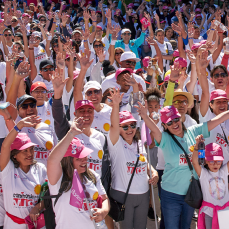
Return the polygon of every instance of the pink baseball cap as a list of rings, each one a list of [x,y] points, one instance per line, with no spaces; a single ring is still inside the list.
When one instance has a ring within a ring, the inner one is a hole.
[[[23,150],[29,148],[29,147],[37,145],[37,144],[32,143],[30,139],[26,133],[18,133],[18,134],[13,142],[10,147],[12,151],[13,150],[15,149],[18,150]]]
[[[97,24],[97,28],[102,30],[102,27],[98,25]]]
[[[26,16],[30,18],[32,17],[27,13],[23,13],[22,16],[22,17],[26,17]]]
[[[217,90],[213,90],[210,95],[210,101],[220,99],[225,99],[229,100],[227,97],[227,96],[226,92],[220,89],[215,89]]]
[[[197,49],[202,45],[200,43],[196,43],[192,45],[191,50]]]
[[[117,78],[121,73],[125,71],[129,71],[130,74],[134,73],[133,72],[133,70],[129,68],[120,68],[116,71],[115,76],[116,80]]]
[[[166,21],[164,20],[162,21],[159,22],[161,23],[166,23]]]
[[[80,100],[76,102],[75,106],[75,110],[76,110],[84,106],[90,106],[94,109],[95,109],[93,103],[91,101],[87,100]]]
[[[203,40],[199,42],[201,43],[199,44],[203,45],[201,44],[206,44],[207,40]]]
[[[75,69],[77,70],[73,71],[73,79],[74,81],[77,77],[78,79],[79,72],[80,74],[80,69]]]
[[[84,146],[79,139],[74,137],[69,146],[64,156],[64,157],[68,157],[71,156],[69,157],[80,158],[84,158],[93,152],[94,151]]]
[[[121,124],[133,121],[136,122],[138,121],[132,116],[132,114],[128,111],[123,111],[119,112],[119,117],[120,121],[119,124]]]
[[[202,18],[202,15],[201,14],[197,14],[196,16],[195,14],[195,18],[200,17]]]
[[[147,57],[143,58],[142,63],[144,68],[145,66],[147,68],[149,64],[150,58],[149,56],[145,56]]]
[[[222,161],[224,160],[223,151],[220,145],[219,145],[215,143],[211,143],[205,146],[205,160],[210,161]]]
[[[180,57],[179,57],[174,60],[174,64],[178,62],[181,67],[187,67],[187,62],[184,58]]]
[[[203,11],[199,8],[197,8],[196,7],[195,12],[201,12]]]
[[[163,123],[167,123],[176,118],[180,118],[181,116],[178,111],[174,106],[167,106],[163,108],[162,108],[160,112],[161,114],[161,120]]]
[[[4,19],[0,19],[0,23],[3,23],[4,21]]]
[[[135,4],[131,3],[127,5],[127,8],[133,8],[135,6],[133,5]]]
[[[169,74],[165,76],[164,81],[164,82],[169,81],[170,77],[170,74]],[[174,81],[177,82],[178,82],[178,80]]]
[[[179,51],[177,50],[176,49],[173,53],[173,57],[179,57]]]
[[[166,10],[170,8],[167,6],[163,6],[163,8],[161,9]]]

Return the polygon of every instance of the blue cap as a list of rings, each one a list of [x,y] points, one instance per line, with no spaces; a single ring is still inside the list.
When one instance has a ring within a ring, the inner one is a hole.
[[[178,22],[178,18],[175,16],[174,16],[171,18],[172,22]]]

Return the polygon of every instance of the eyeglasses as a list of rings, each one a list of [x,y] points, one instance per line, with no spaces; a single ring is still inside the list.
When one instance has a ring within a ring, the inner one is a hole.
[[[13,23],[14,23],[18,22],[15,20],[10,21]]]
[[[229,76],[225,73],[216,73],[218,74],[214,74],[213,77],[216,79],[220,77],[224,78]]]
[[[45,72],[50,71],[54,71],[54,70],[53,66],[52,68],[43,68],[42,71]]]
[[[220,163],[221,165],[222,161],[209,161],[209,164],[214,165],[212,164],[216,164],[215,163],[219,165]]]
[[[196,20],[202,20],[202,18],[196,18]]]
[[[94,45],[94,48],[99,48],[104,46],[101,44],[97,45]]]
[[[162,12],[168,13],[168,11],[166,10]]]
[[[136,127],[136,123],[131,123],[133,124],[122,126],[121,126],[125,132],[126,131],[129,129],[129,126],[133,129],[137,128]]]
[[[44,19],[39,21],[46,22],[46,20]]]
[[[102,91],[100,90],[94,89],[96,90],[88,91],[85,93],[87,94],[85,95],[90,96],[94,93],[96,95],[97,95]]]
[[[177,100],[173,102],[175,105],[179,105],[177,104],[182,105],[187,105],[188,103],[188,101],[186,100],[180,101],[182,100]]]
[[[168,82],[164,82],[164,87],[167,88],[168,86]],[[175,83],[175,85],[174,89],[177,89],[179,85],[177,84],[179,83]]]
[[[35,108],[36,107],[36,103],[29,103],[27,104],[23,104],[22,103],[21,108],[25,110],[28,109],[28,105],[30,108]]]
[[[123,33],[122,35],[126,36],[130,36],[132,34],[130,33]]]
[[[5,37],[9,36],[9,37],[13,35],[11,34],[4,34]]]
[[[159,6],[164,6],[161,4],[159,4]]]
[[[177,123],[180,119],[181,118],[174,118],[174,119],[167,123],[166,122],[167,126],[171,126],[173,123]]]
[[[127,65],[128,64],[134,66],[136,65],[136,62],[135,61],[131,61],[127,60],[125,61]]]
[[[46,92],[46,90],[34,90],[33,93],[38,94],[45,94]]]
[[[114,102],[109,98],[107,98],[108,103],[109,102]]]
[[[52,46],[54,47],[52,48],[58,48],[60,46],[57,44]]]
[[[115,53],[116,56],[120,55],[124,52],[119,52],[121,53]]]

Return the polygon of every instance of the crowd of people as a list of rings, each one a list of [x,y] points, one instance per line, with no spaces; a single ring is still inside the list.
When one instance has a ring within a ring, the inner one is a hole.
[[[229,13],[228,0],[221,1],[207,0],[202,1],[174,0],[134,0],[130,2],[126,0],[94,0],[44,1],[36,0],[0,1],[0,148],[0,229],[54,228],[121,229],[146,229],[147,219],[160,221],[159,229],[190,229],[192,219],[196,219],[198,229],[217,229],[226,225],[225,214],[229,215],[229,142],[229,113],[228,109],[229,91],[228,65],[229,55]],[[199,180],[203,199],[199,210],[187,203],[186,196],[192,179]],[[200,164],[197,159],[203,154],[198,152],[199,147],[205,143],[204,162]],[[160,212],[155,212],[154,199],[160,199]],[[158,188],[158,195],[152,197],[154,188]]]

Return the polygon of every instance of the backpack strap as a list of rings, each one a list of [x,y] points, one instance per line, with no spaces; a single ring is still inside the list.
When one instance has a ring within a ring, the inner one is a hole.
[[[108,147],[107,138],[104,134],[105,140],[105,142],[103,148],[104,155],[103,156],[103,161],[110,161],[110,157]],[[105,174],[102,174],[101,180],[102,184],[106,179],[106,178],[109,174],[110,173],[110,169],[111,168],[107,169]]]
[[[69,104],[68,108],[66,112],[66,116],[69,122],[70,120],[70,107],[73,97],[73,91],[72,93],[69,100]]]

